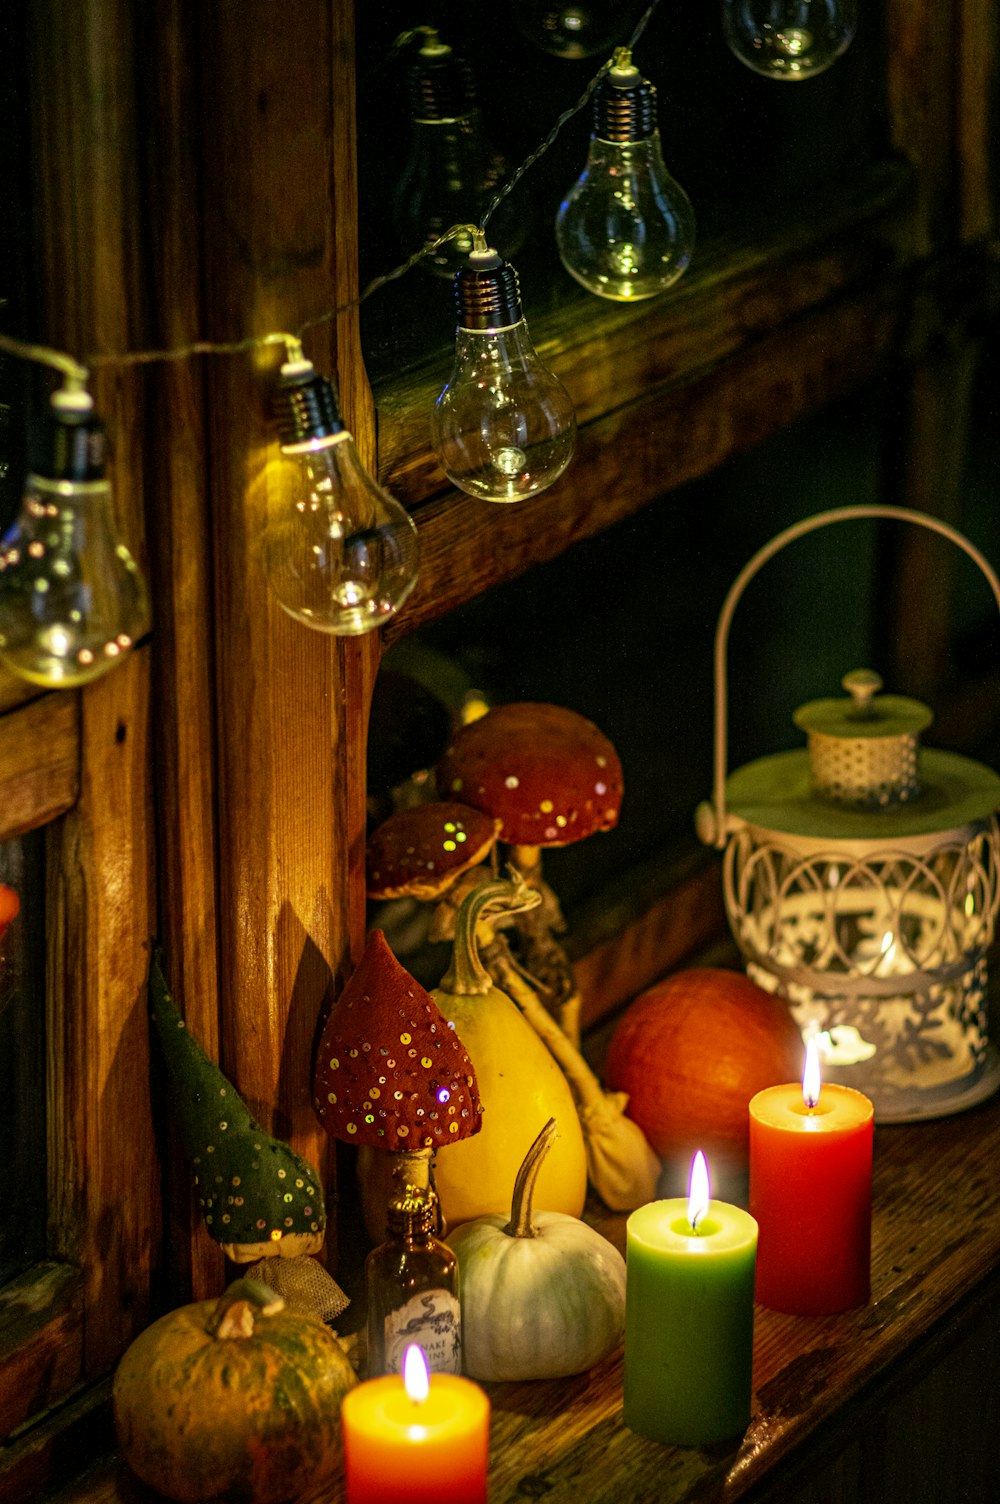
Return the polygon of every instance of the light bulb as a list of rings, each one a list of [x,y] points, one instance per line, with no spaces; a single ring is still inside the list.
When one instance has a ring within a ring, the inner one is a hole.
[[[455,278],[458,322],[454,368],[432,411],[432,441],[443,469],[454,484],[471,495],[497,502],[515,502],[550,486],[566,468],[575,447],[576,425],[574,407],[562,383],[538,361],[523,317],[516,271],[490,248],[473,252]]]
[[[772,79],[798,81],[812,77],[828,68],[845,50],[853,38],[857,20],[857,0],[723,0],[723,27],[726,40],[734,55],[755,72]]]
[[[580,59],[607,51],[630,25],[628,8],[624,12],[620,0],[557,0],[514,0],[512,11],[517,26],[525,37],[547,52],[566,59]]]
[[[393,212],[396,234],[407,255],[423,243],[430,245],[452,227],[478,223],[506,174],[506,163],[485,141],[471,70],[435,32],[429,30],[409,70],[410,152],[394,194]],[[524,240],[530,222],[522,194],[506,197],[497,207],[490,225],[497,245],[507,254],[514,254]],[[453,236],[424,257],[419,264],[439,276],[451,278],[475,247],[471,229]]]
[[[56,688],[77,687],[98,677],[117,665],[149,625],[148,599],[143,578],[117,531],[105,466],[103,428],[93,413],[90,395],[70,384],[53,395],[44,433],[44,449],[27,480],[20,513],[0,544],[0,661],[14,673],[35,684]]]
[[[284,610],[314,630],[354,637],[377,628],[399,610],[416,582],[419,549],[416,525],[401,504],[375,483],[361,463],[352,436],[344,426],[331,384],[303,357],[296,341],[290,341],[290,356],[281,369],[276,408],[284,473],[279,486],[279,504],[263,536],[263,559],[269,583]]]
[[[695,221],[690,199],[664,166],[657,123],[654,88],[631,63],[627,50],[621,49],[594,93],[593,128],[585,170],[563,200],[556,217],[556,238],[561,260],[572,276],[591,292],[614,301],[636,301],[656,295],[676,281],[690,264],[695,238]]]

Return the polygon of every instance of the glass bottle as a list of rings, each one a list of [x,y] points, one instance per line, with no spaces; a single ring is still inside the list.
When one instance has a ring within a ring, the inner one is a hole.
[[[435,1191],[401,1181],[394,1186],[388,1206],[388,1239],[368,1255],[365,1270],[367,1313],[368,1377],[401,1372],[405,1347],[412,1343],[422,1346],[431,1372],[461,1373],[462,1362],[461,1316],[456,1255],[435,1235],[438,1218],[438,1203]]]

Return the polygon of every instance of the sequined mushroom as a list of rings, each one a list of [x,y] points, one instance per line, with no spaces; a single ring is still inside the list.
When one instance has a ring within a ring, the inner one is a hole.
[[[456,731],[437,766],[438,789],[443,798],[460,800],[497,818],[501,822],[500,839],[511,847],[512,863],[527,880],[542,889],[542,908],[526,913],[517,926],[521,941],[520,962],[542,984],[548,1005],[570,1039],[577,1044],[579,1001],[568,958],[554,935],[563,926],[557,900],[541,879],[541,848],[565,846],[616,826],[624,789],[621,762],[611,740],[590,721],[571,709],[546,703],[520,702],[498,706]]]
[[[478,809],[457,802],[434,801],[396,812],[376,828],[369,837],[366,852],[366,877],[368,898],[375,900],[410,898],[426,902],[438,899],[461,874],[485,860],[493,848],[500,828],[500,821]]]
[[[208,1056],[189,1030],[171,995],[160,962],[154,959],[150,972],[149,993],[151,1021],[159,1045],[193,1178],[196,1197],[208,1231],[232,1261],[247,1266],[246,1277],[260,1281],[281,1295],[290,1307],[308,1310],[329,1321],[346,1307],[348,1299],[314,1256],[324,1245],[326,1218],[324,1196],[317,1172],[287,1144],[269,1135],[251,1115],[233,1085]]]
[[[360,961],[338,998],[323,1028],[314,1071],[313,1106],[326,1131],[333,1137],[368,1151],[383,1150],[391,1154],[380,1166],[369,1151],[364,1162],[372,1182],[384,1187],[399,1170],[409,1185],[427,1187],[434,1150],[478,1133],[483,1114],[473,1064],[457,1033],[423,988],[395,958],[381,930],[373,930]],[[380,1219],[368,1217],[369,1229]]]

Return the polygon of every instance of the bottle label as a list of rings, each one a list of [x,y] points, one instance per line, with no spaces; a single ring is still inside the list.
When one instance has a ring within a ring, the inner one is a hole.
[[[404,1351],[409,1344],[417,1344],[425,1351],[430,1371],[460,1374],[462,1357],[460,1304],[455,1295],[443,1288],[424,1291],[414,1296],[404,1305],[388,1314],[384,1321],[385,1348],[384,1373],[402,1373]]]

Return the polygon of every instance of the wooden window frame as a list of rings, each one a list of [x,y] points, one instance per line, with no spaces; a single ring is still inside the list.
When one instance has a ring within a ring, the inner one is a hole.
[[[440,369],[383,384],[372,398],[358,336],[352,0],[299,0],[295,29],[270,1],[150,7],[141,37],[133,0],[31,0],[29,36],[43,337],[80,356],[291,329],[337,302],[345,311],[309,333],[309,354],[338,380],[344,411],[363,456],[414,510],[423,548],[421,581],[385,643],[588,536],[892,365],[904,369],[911,434],[952,411],[947,341],[973,349],[975,320],[992,309],[989,244],[998,229],[988,114],[976,106],[996,79],[997,40],[991,0],[885,0],[885,39],[892,158],[865,171],[847,195],[817,201],[811,223],[695,267],[674,296],[648,312],[594,307],[531,324],[537,345],[572,390],[582,422],[574,473],[538,500],[480,515],[445,487],[429,449],[424,418]],[[155,635],[109,676],[86,690],[45,696],[0,678],[0,800],[0,834],[47,828],[51,1260],[0,1300],[0,1414],[25,1426],[0,1493],[23,1498],[52,1481],[57,1440],[105,1390],[114,1362],[153,1305],[218,1288],[222,1259],[191,1211],[183,1164],[159,1161],[149,1101],[145,979],[152,936],[162,941],[190,1025],[262,1120],[333,1177],[331,1156],[308,1100],[311,1048],[317,1021],[357,957],[364,934],[365,739],[382,642],[331,642],[292,623],[268,594],[256,548],[273,485],[266,392],[277,362],[259,356],[98,371],[93,392],[113,438],[112,484],[124,533],[154,585]],[[602,1016],[722,927],[715,870],[708,859],[690,864],[584,944],[580,967],[590,1020]],[[950,508],[949,456],[927,451],[901,478],[896,500]],[[653,434],[622,487],[614,437],[635,420]],[[62,1405],[31,1428],[20,1400],[31,1389],[40,1407]]]

